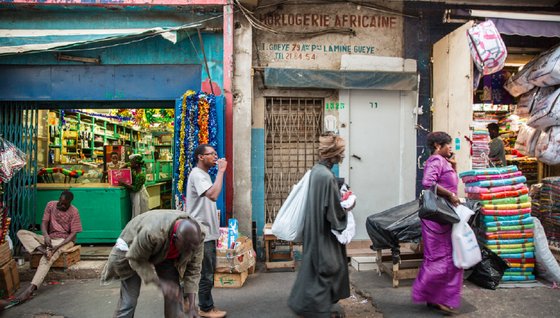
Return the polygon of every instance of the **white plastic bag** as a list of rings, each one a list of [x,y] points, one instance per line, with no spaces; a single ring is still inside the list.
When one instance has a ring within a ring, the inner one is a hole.
[[[475,213],[464,205],[460,205],[454,209],[461,221],[452,225],[452,234],[453,259],[454,265],[458,268],[468,269],[480,262],[482,258],[480,249],[475,235],[472,229],[468,224],[469,217]]]
[[[533,218],[534,222],[534,242],[535,246],[536,268],[537,274],[548,281],[553,282],[560,283],[560,266],[553,255],[549,248],[547,239],[545,233],[544,229],[540,222],[537,218]]]
[[[310,171],[309,169],[299,182],[295,185],[280,209],[272,226],[272,233],[278,238],[282,240],[301,242],[305,215],[304,211],[309,187]]]

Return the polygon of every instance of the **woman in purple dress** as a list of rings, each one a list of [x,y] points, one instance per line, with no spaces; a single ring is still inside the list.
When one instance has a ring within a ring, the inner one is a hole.
[[[460,305],[461,290],[463,278],[463,270],[454,266],[452,255],[451,224],[442,224],[427,220],[422,220],[422,236],[424,251],[424,259],[412,289],[412,298],[414,302],[425,303],[430,307],[440,310],[447,314],[454,314]],[[451,138],[446,132],[431,132],[426,139],[432,154],[425,163],[422,183],[424,188],[428,188],[437,183],[437,195],[447,198],[456,207],[459,203],[457,192],[458,177],[455,168],[455,162],[452,158],[451,143]]]

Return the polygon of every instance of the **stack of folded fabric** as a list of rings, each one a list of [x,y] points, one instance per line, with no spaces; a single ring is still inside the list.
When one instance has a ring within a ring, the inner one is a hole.
[[[489,135],[487,130],[473,130],[472,147],[472,165],[473,169],[482,169],[488,167],[488,160],[489,146],[488,144],[490,140]]]
[[[549,177],[542,180],[542,186],[540,194],[540,209],[539,207],[540,217],[548,240],[551,244],[560,245],[560,177]]]
[[[461,177],[466,186],[467,198],[480,201],[482,205],[481,224],[483,225],[482,234],[483,243],[507,262],[510,267],[504,274],[502,281],[523,281],[536,279],[533,273],[535,263],[533,233],[534,224],[531,215],[531,203],[525,183],[526,179],[515,165],[506,167],[472,170],[461,173]]]

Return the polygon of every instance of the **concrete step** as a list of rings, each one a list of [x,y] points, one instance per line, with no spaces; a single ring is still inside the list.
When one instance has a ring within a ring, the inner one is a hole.
[[[378,270],[377,269],[378,267],[376,261],[376,257],[374,256],[357,256],[351,258],[351,266],[358,271]]]

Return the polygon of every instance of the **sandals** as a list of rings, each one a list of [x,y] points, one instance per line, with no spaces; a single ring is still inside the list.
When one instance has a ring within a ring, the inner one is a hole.
[[[450,316],[458,314],[459,312],[455,309],[451,307],[445,305],[439,304],[427,303],[427,306],[431,308],[435,309],[441,312],[447,316]]]

